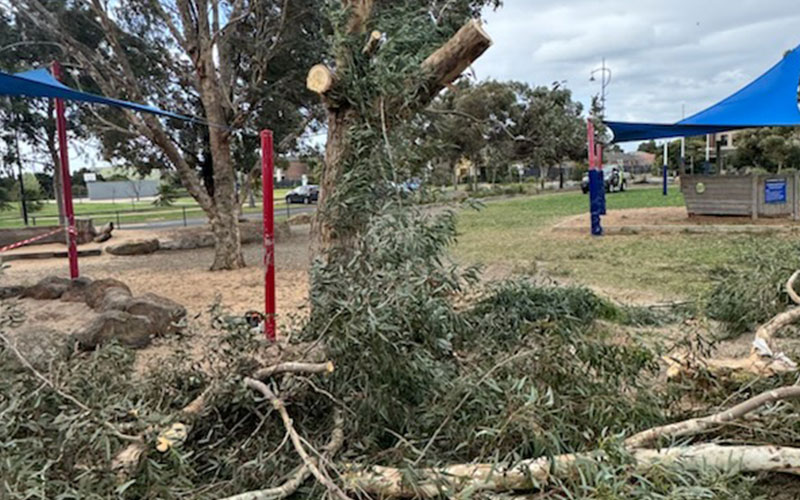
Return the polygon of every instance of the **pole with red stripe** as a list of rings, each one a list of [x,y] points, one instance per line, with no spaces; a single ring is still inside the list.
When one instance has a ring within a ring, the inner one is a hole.
[[[262,177],[262,186],[263,236],[265,251],[264,261],[265,267],[265,332],[269,341],[276,341],[276,308],[275,275],[274,211],[273,188],[274,163],[273,152],[273,135],[271,130],[262,130],[261,135]]]
[[[57,129],[59,144],[59,149],[60,167],[63,190],[63,202],[67,226],[67,235],[68,253],[70,272],[70,277],[75,280],[79,276],[75,221],[72,195],[68,153],[67,144],[65,109],[64,100],[56,98],[55,102]],[[52,64],[52,73],[55,79],[60,81],[62,76],[60,64],[55,60]]]

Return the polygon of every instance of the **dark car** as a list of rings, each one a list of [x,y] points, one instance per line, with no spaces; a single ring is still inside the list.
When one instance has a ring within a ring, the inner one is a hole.
[[[285,197],[286,203],[289,204],[299,203],[304,204],[317,203],[319,196],[319,188],[315,185],[307,185],[303,186],[299,186],[288,193]]]

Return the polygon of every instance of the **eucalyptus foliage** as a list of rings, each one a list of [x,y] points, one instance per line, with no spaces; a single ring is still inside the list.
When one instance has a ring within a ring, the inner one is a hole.
[[[797,270],[796,258],[800,253],[800,245],[796,241],[773,238],[753,238],[744,241],[737,247],[736,254],[730,264],[713,269],[711,275],[714,285],[706,297],[708,315],[712,318],[723,322],[732,334],[739,334],[754,330],[761,324],[793,304],[785,290],[785,285],[790,276]]]

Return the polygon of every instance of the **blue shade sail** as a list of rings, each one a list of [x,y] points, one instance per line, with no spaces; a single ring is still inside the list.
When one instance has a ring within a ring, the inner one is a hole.
[[[604,122],[614,133],[613,142],[637,141],[661,138],[687,136],[695,136],[745,128],[779,126],[800,126],[800,109],[798,109],[798,85],[800,81],[800,46],[785,55],[783,59],[761,76],[731,96],[704,110],[674,124],[631,123],[608,121]]]
[[[162,110],[152,106],[139,104],[121,100],[78,91],[63,84],[54,78],[47,69],[37,69],[20,73],[11,74],[0,71],[0,95],[4,95],[28,97],[57,98],[68,100],[108,105],[188,121],[196,121],[194,118]]]

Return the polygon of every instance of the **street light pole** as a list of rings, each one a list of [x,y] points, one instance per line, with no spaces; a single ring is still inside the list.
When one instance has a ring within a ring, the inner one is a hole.
[[[601,87],[600,102],[601,106],[600,113],[600,118],[605,119],[606,101],[606,89],[611,82],[612,72],[610,68],[606,66],[606,61],[603,57],[601,67],[591,71],[590,76],[590,81],[596,81],[595,75],[600,72],[600,81]]]

